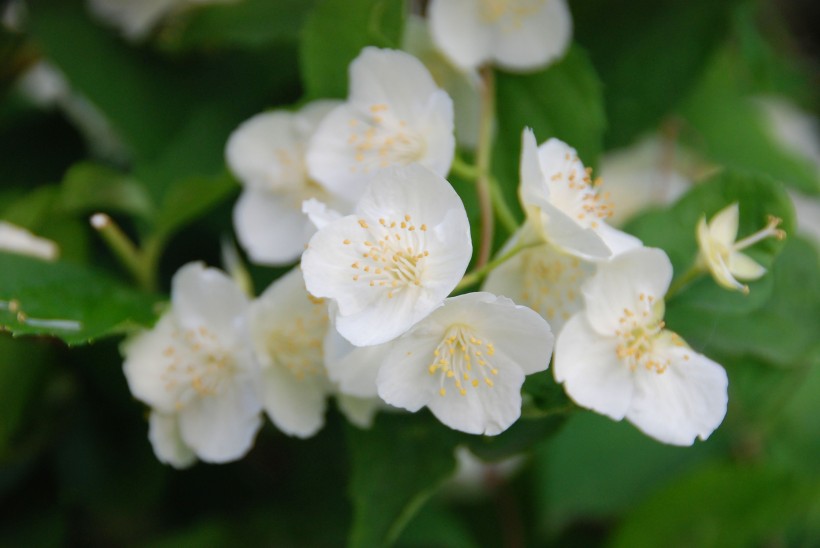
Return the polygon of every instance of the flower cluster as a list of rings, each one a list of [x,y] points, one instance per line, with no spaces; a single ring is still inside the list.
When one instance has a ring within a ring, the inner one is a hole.
[[[226,162],[244,189],[233,211],[236,236],[252,262],[263,265],[299,264],[252,300],[224,273],[195,263],[186,266],[174,277],[170,307],[152,330],[125,342],[125,372],[133,394],[151,407],[150,438],[160,460],[182,467],[198,459],[219,463],[242,457],[251,446],[264,411],[280,431],[292,436],[309,437],[322,428],[328,396],[334,396],[350,421],[366,427],[377,410],[398,408],[413,412],[425,407],[444,425],[470,434],[498,435],[521,416],[524,376],[544,372],[552,360],[554,376],[575,403],[618,420],[626,418],[647,434],[665,443],[685,445],[707,438],[722,421],[727,407],[727,376],[721,366],[689,348],[679,336],[665,328],[663,314],[673,269],[665,253],[610,225],[614,204],[572,147],[555,137],[539,144],[533,131],[522,127],[519,196],[526,218],[493,260],[464,277],[473,256],[471,224],[461,198],[447,180],[456,152],[456,113],[476,113],[441,88],[422,61],[404,52],[366,47],[349,67],[350,90],[346,101],[315,101],[293,111],[278,110],[258,114],[238,127],[227,141]],[[452,62],[451,70],[480,87],[489,62],[516,71],[540,68],[564,54],[571,34],[571,19],[564,0],[439,0],[429,5],[429,36],[416,43],[419,51],[437,48],[435,63]],[[729,288],[764,271],[739,251],[764,235],[736,242],[737,206],[696,229],[702,252],[700,266]],[[477,161],[478,185],[492,176]],[[485,275],[482,291],[464,293]]]

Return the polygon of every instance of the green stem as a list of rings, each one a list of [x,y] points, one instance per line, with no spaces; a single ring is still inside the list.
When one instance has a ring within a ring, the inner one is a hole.
[[[488,263],[492,246],[494,230],[494,219],[490,180],[491,174],[490,170],[493,134],[493,124],[495,112],[495,92],[494,75],[491,67],[484,65],[480,71],[482,80],[481,93],[481,115],[479,127],[479,140],[476,155],[476,161],[478,172],[476,183],[481,219],[481,238],[476,265],[479,269]]]
[[[469,181],[476,181],[479,176],[479,169],[474,165],[469,163],[456,154],[453,159],[451,167],[451,172],[459,177]]]
[[[496,215],[501,223],[509,234],[513,234],[517,231],[519,224],[515,216],[506,201],[500,186],[495,178],[491,176],[490,181],[491,196]]]
[[[674,279],[665,296],[665,300],[668,301],[674,297],[683,289],[703,273],[703,270],[699,264],[695,263],[683,274],[675,279]]]
[[[122,264],[130,273],[141,288],[146,291],[155,291],[154,271],[153,264],[147,260],[146,254],[139,250],[114,221],[107,215],[103,213],[97,213],[92,216],[90,220],[91,225],[99,234]]]
[[[480,281],[494,269],[513,257],[520,252],[528,248],[535,247],[543,244],[542,240],[518,245],[508,251],[482,266],[477,268],[463,277],[456,287],[454,291],[458,292]]]

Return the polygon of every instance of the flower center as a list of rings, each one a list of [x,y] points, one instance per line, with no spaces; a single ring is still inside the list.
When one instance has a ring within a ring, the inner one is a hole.
[[[176,407],[180,409],[196,397],[204,397],[217,395],[228,378],[232,376],[235,369],[234,358],[220,346],[215,334],[203,326],[194,329],[176,329],[172,334],[172,343],[165,348],[163,355],[168,361],[161,378],[167,390],[177,393]]]
[[[624,307],[623,313],[619,320],[620,328],[614,332],[619,339],[615,352],[620,360],[627,363],[631,371],[636,371],[639,367],[648,370],[653,370],[659,374],[663,373],[671,363],[668,359],[659,359],[655,351],[655,342],[664,329],[665,324],[662,319],[663,313],[663,301],[656,302],[653,296],[641,293],[639,297],[639,305],[635,311]]]
[[[370,120],[366,124],[354,118],[349,121],[350,133],[347,143],[354,147],[356,163],[350,169],[353,173],[358,172],[365,173],[392,165],[407,165],[421,160],[426,151],[426,142],[420,134],[410,129],[407,122],[394,115],[386,104],[374,104],[369,107]]]
[[[524,303],[537,311],[548,320],[559,318],[565,321],[575,312],[582,307],[578,292],[579,285],[590,275],[591,267],[582,263],[578,258],[555,251],[551,246],[545,245],[523,251],[521,255],[523,271],[523,281],[522,296]]]
[[[596,189],[603,183],[600,178],[592,179],[592,169],[588,167],[581,172],[573,166],[580,165],[578,158],[566,153],[564,160],[570,165],[568,169],[563,169],[554,173],[551,177],[550,188],[552,195],[551,201],[560,209],[570,215],[581,226],[597,229],[600,221],[604,221],[614,215],[614,207],[609,192],[599,193]]]
[[[445,385],[448,380],[452,382],[459,394],[463,396],[467,394],[467,388],[472,387],[476,389],[483,384],[490,388],[495,385],[491,377],[498,374],[498,370],[488,361],[495,353],[495,348],[491,342],[478,339],[468,327],[461,325],[452,325],[433,353],[434,359],[428,370],[430,376],[439,373],[440,385],[439,394],[443,397],[447,393]]]
[[[398,292],[409,287],[423,285],[426,262],[429,253],[426,249],[427,224],[415,225],[410,214],[405,214],[399,221],[388,217],[380,218],[377,223],[369,223],[364,219],[359,219],[359,225],[367,233],[363,245],[362,259],[349,265],[355,272],[352,279],[358,282],[366,283],[371,287],[387,288],[388,292],[387,297],[391,298]],[[342,243],[349,244],[349,239]]]
[[[328,319],[326,307],[323,300],[308,296],[313,303],[310,313],[293,318],[286,324],[278,325],[269,331],[266,341],[267,352],[273,363],[288,370],[298,381],[324,374],[323,359],[323,338],[328,326]]]

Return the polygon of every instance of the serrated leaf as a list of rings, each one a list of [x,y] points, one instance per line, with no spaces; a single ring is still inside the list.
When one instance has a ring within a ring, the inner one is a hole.
[[[559,138],[575,148],[585,165],[594,165],[601,150],[606,123],[603,105],[603,90],[594,69],[585,52],[575,45],[561,61],[540,72],[523,75],[497,73],[497,119],[498,127],[494,156],[494,170],[503,189],[507,202],[514,208],[518,207],[517,189],[519,182],[519,167],[522,131],[526,127],[532,127],[539,144],[552,137]]]
[[[155,210],[144,187],[130,177],[110,168],[89,162],[82,162],[71,167],[66,174],[61,185],[59,200],[59,206],[68,212],[79,213],[86,213],[93,210],[116,211],[142,217],[150,217]]]
[[[794,212],[789,198],[781,185],[766,177],[726,171],[696,186],[670,207],[641,215],[627,225],[626,230],[640,238],[646,246],[662,248],[667,252],[673,264],[676,275],[680,276],[694,264],[698,249],[695,233],[698,220],[704,214],[708,221],[718,211],[735,202],[739,204],[740,218],[738,236],[742,238],[764,228],[769,214],[783,219],[782,228],[791,233],[794,227]],[[676,306],[687,306],[704,312],[731,311],[738,313],[753,310],[767,301],[773,286],[771,280],[765,279],[749,283],[751,290],[749,296],[717,287],[709,276],[705,279],[692,284],[671,301]],[[776,256],[783,249],[783,242],[770,237],[745,251],[765,267],[771,267]]]
[[[348,88],[348,64],[368,45],[399,48],[403,19],[403,2],[398,0],[322,0],[312,11],[304,27],[300,44],[300,64],[305,91],[309,99],[346,97]]]
[[[350,493],[354,510],[354,520],[349,542],[350,547],[386,546],[395,541],[403,528],[433,491],[455,470],[454,450],[458,437],[455,433],[434,420],[426,412],[411,415],[384,413],[378,416],[372,429],[367,431],[348,426],[347,434],[351,463]]]
[[[158,297],[138,292],[99,272],[66,262],[50,263],[22,256],[0,253],[0,325],[14,335],[41,335],[57,337],[70,345],[85,344],[102,337],[125,333],[137,326],[149,326],[155,319],[154,305],[158,302]]]
[[[716,2],[709,0],[639,0],[631,2],[628,10],[616,9],[608,0],[591,0],[573,4],[576,38],[588,51],[606,89],[606,109],[610,130],[606,133],[607,149],[630,144],[641,132],[658,127],[664,116],[675,108],[695,84],[713,52],[726,36],[732,7],[738,0]]]

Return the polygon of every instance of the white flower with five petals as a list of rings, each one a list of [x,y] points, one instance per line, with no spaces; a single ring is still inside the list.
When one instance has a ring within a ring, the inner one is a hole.
[[[123,343],[124,369],[131,393],[151,407],[155,414],[151,420],[151,439],[159,459],[180,468],[192,462],[191,453],[208,462],[226,462],[240,458],[251,448],[254,437],[261,424],[260,414],[261,406],[255,392],[259,369],[252,355],[246,329],[247,300],[243,293],[223,272],[192,262],[180,269],[172,279],[172,308],[164,314],[153,329],[134,336]]]
[[[375,177],[357,206],[355,214],[330,222],[313,236],[302,258],[302,267],[308,292],[317,297],[331,299],[336,303],[335,324],[340,334],[357,346],[375,345],[396,338],[440,305],[462,278],[472,254],[469,222],[461,200],[447,181],[420,164],[385,171]]]
[[[536,70],[563,56],[570,44],[572,33],[572,18],[565,0],[432,0],[428,9],[428,16],[434,41],[441,50],[446,55],[458,66],[465,68],[474,68],[486,62],[492,62],[506,69],[515,71]]]
[[[516,305],[508,299],[479,291],[447,299],[444,304],[400,338],[390,344],[391,350],[377,376],[378,393],[387,403],[414,412],[425,406],[444,424],[454,429],[474,434],[495,435],[504,431],[519,418],[521,409],[521,389],[525,376],[547,369],[553,345],[553,336],[546,321],[529,308]]]
[[[234,209],[234,224],[239,241],[254,263],[270,265],[287,264],[297,260],[315,229],[307,216],[301,212],[304,200],[317,199],[335,209],[346,213],[352,210],[352,204],[332,195],[308,176],[305,164],[305,153],[308,141],[325,115],[340,103],[333,101],[318,101],[305,105],[299,112],[273,111],[259,114],[242,123],[230,136],[226,146],[226,160],[231,170],[245,187]]]
[[[664,298],[672,277],[672,266],[664,252],[658,249],[642,248],[624,253],[598,266],[598,272],[583,285],[585,308],[574,315],[564,327],[557,340],[553,370],[556,380],[562,383],[569,396],[577,403],[616,420],[627,419],[648,435],[668,444],[691,445],[697,437],[705,439],[720,425],[726,413],[728,380],[723,367],[708,358],[691,350],[679,336],[663,328]]]
[[[334,110],[324,119],[311,140],[307,154],[307,164],[310,176],[332,192],[354,203],[363,193],[372,174],[383,168],[420,163],[443,177],[449,172],[454,153],[453,104],[447,93],[437,87],[429,72],[419,60],[405,52],[367,47],[350,65],[350,90],[347,102]]]

